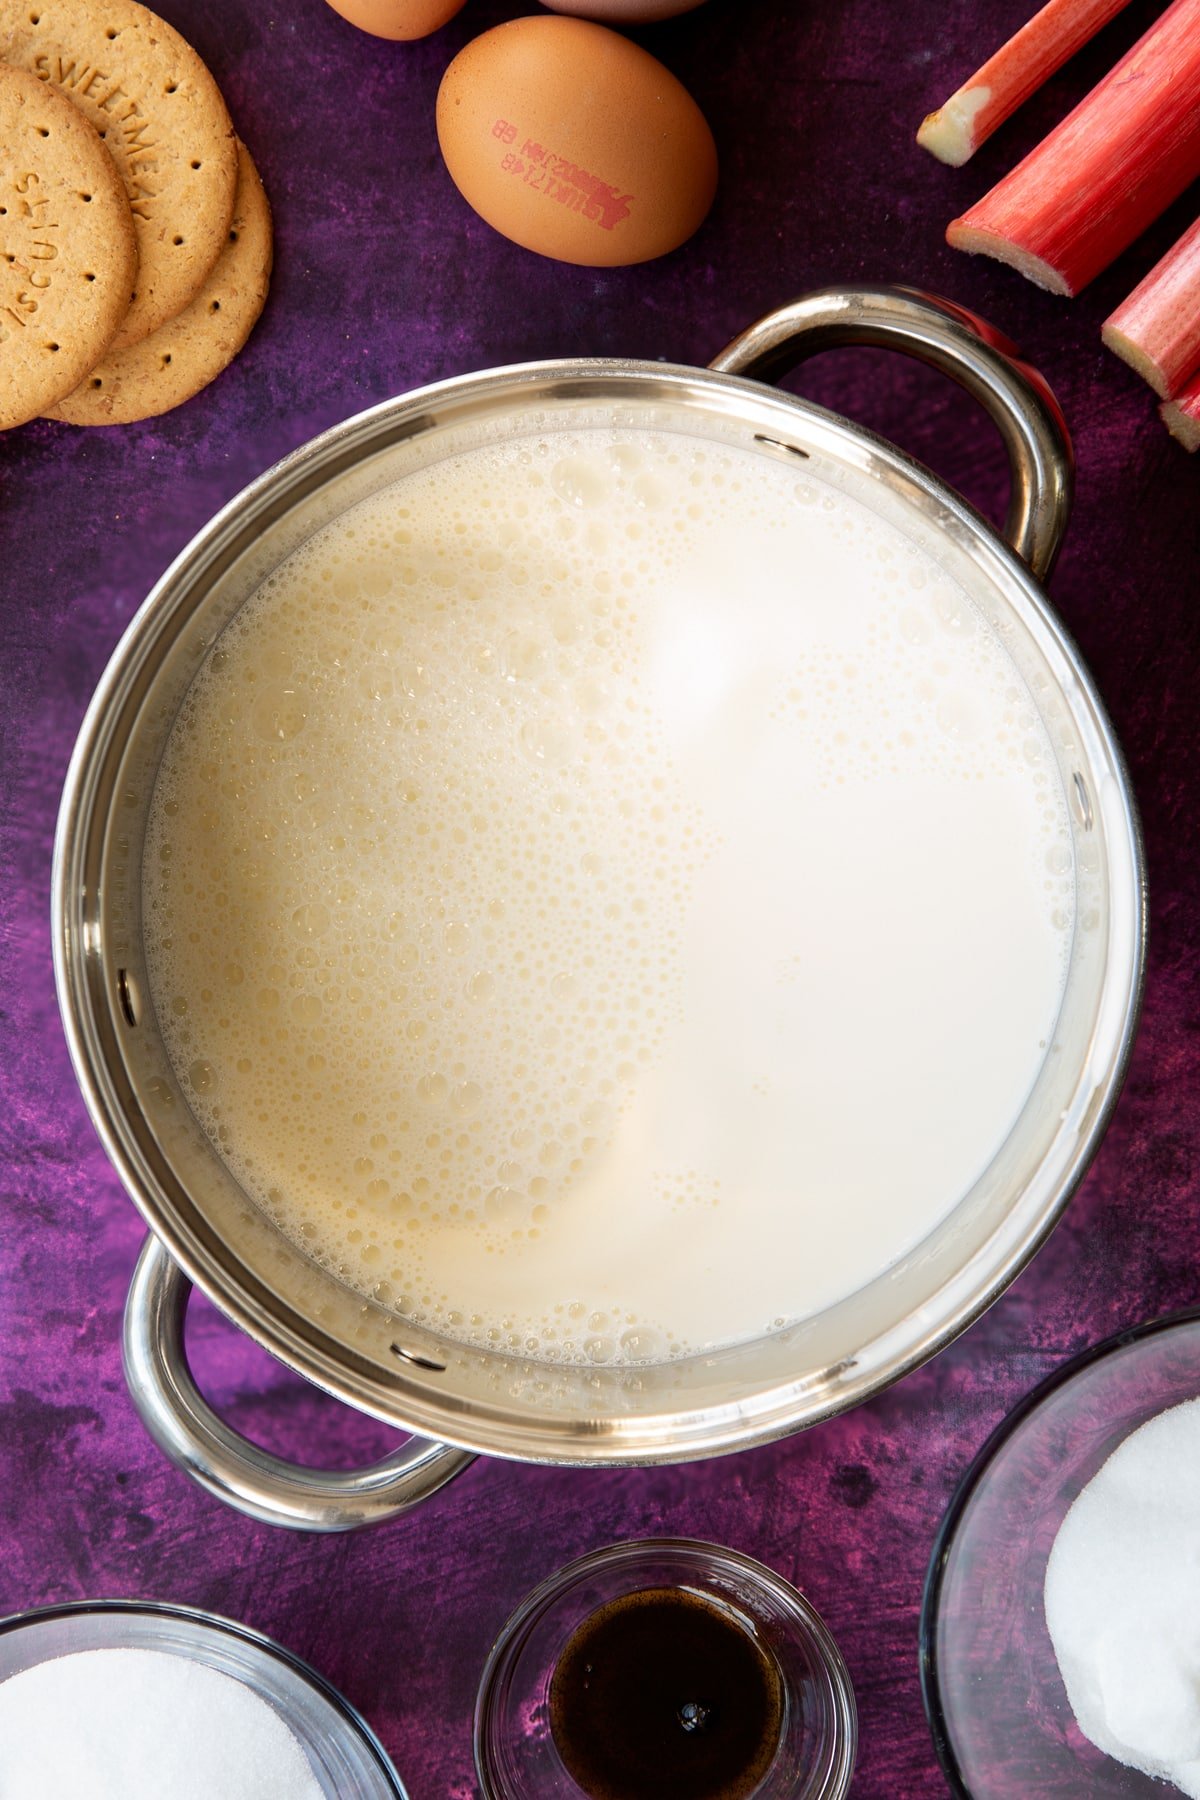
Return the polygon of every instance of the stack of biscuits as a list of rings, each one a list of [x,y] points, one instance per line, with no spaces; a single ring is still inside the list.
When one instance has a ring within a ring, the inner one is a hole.
[[[121,424],[157,415],[189,399],[225,368],[246,341],[266,299],[272,259],[271,211],[252,159],[237,138],[221,93],[204,63],[175,30],[135,0],[0,0],[0,429],[41,415],[81,425]]]

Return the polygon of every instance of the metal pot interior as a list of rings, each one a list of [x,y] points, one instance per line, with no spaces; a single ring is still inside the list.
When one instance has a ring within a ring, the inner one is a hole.
[[[625,1462],[684,1459],[751,1444],[848,1407],[931,1355],[996,1297],[1048,1233],[1092,1153],[1116,1093],[1136,1011],[1142,951],[1141,864],[1136,822],[1118,751],[1085,671],[1025,568],[965,505],[897,451],[807,404],[736,378],[649,364],[537,365],[449,383],[382,406],[328,433],[271,471],[221,513],[165,575],[126,635],[87,716],[68,780],[57,851],[55,952],[67,1034],[90,1112],[136,1205],[185,1269],[234,1320],[290,1365],[366,1412],[473,1449],[534,1460]],[[1047,726],[1070,809],[1077,877],[1076,927],[1057,1032],[1023,1112],[988,1168],[951,1214],[906,1256],[836,1306],[755,1341],[656,1365],[575,1367],[473,1349],[428,1331],[363,1298],[291,1245],[243,1193],[198,1127],[167,1060],[152,1008],[140,935],[142,843],[156,771],[182,696],[219,632],[264,578],[317,529],[407,472],[494,436],[535,435],[592,424],[646,426],[751,448],[765,459],[803,458],[812,474],[859,497],[929,551],[999,631]]]

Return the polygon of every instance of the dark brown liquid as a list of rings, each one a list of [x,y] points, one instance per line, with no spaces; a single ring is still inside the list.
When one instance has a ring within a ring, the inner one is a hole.
[[[748,1800],[769,1768],[779,1742],[783,1712],[783,1686],[777,1663],[736,1616],[691,1593],[660,1587],[624,1595],[596,1611],[574,1631],[557,1663],[550,1684],[550,1724],[553,1741],[568,1771],[591,1800]]]

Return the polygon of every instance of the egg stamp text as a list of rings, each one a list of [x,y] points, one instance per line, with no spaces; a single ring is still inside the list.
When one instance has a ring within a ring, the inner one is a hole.
[[[557,155],[532,139],[524,138],[520,152],[509,151],[502,157],[501,168],[532,188],[610,231],[630,215],[632,194],[618,194],[614,185],[603,181],[568,159]],[[518,135],[517,126],[499,118],[492,126],[492,135],[504,145],[515,145]]]

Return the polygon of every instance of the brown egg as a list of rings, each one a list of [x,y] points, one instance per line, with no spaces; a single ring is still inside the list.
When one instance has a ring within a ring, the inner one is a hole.
[[[543,0],[543,4],[556,12],[612,23],[640,24],[660,21],[680,15],[699,6],[704,0]]]
[[[716,152],[710,129],[695,103],[675,77],[639,46],[601,26],[570,18],[543,15],[499,25],[467,45],[446,69],[437,100],[438,138],[450,175],[468,202],[489,224],[516,243],[549,257],[580,265],[611,266],[641,262],[676,248],[699,226],[711,206],[717,178]]]
[[[465,0],[327,0],[328,4],[347,21],[366,32],[381,38],[398,41],[409,41],[425,37],[439,29],[461,10]]]

